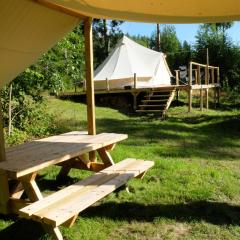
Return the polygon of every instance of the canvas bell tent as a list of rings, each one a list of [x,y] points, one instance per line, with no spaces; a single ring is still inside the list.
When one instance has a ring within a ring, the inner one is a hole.
[[[135,88],[154,87],[159,87],[169,85],[171,85],[171,73],[169,69],[166,61],[165,54],[147,48],[137,43],[125,36],[118,42],[115,48],[101,65],[95,70],[94,83],[96,90],[111,89],[122,89],[127,86],[134,87],[134,74],[136,83]]]

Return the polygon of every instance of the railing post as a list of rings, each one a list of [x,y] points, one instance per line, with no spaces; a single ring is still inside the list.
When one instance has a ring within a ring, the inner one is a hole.
[[[197,65],[197,84],[200,85],[201,83],[201,69],[200,65]]]
[[[109,85],[109,81],[107,77],[106,80],[106,88],[108,92],[110,90]]]
[[[138,88],[137,87],[137,77],[135,72],[134,74],[134,89]]]
[[[192,86],[192,62],[190,62],[189,71],[189,86]]]

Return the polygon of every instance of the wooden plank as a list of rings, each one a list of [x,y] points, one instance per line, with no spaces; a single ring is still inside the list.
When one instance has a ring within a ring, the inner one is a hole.
[[[25,207],[29,205],[31,202],[28,200],[18,199],[10,197],[9,202],[9,210],[11,214],[18,214],[20,209]]]
[[[187,85],[191,86],[192,84],[192,62],[190,62],[189,67],[189,84]]]
[[[200,111],[203,111],[203,89],[200,89]]]
[[[85,47],[85,53],[86,71],[86,75],[87,95],[87,108],[88,130],[88,134],[93,135],[97,134],[96,133],[95,112],[95,104],[94,93],[93,72],[93,55],[92,34],[92,18],[88,17],[84,22],[84,27]]]
[[[191,88],[188,92],[188,112],[191,112],[192,110],[192,90]]]
[[[9,192],[8,179],[7,175],[5,171],[0,170],[0,193],[1,191],[0,198],[0,213],[5,214],[7,214],[9,212],[8,203],[10,195]]]
[[[35,181],[35,179],[37,175],[36,171],[35,173],[30,174],[19,179],[21,182],[27,195],[29,199],[30,200],[34,202],[39,200],[43,198],[43,197]]]
[[[77,197],[71,201],[67,201],[63,204],[61,204],[60,208],[54,209],[49,209],[43,217],[42,221],[53,226],[58,226],[65,222],[66,220],[71,218],[71,217],[76,215],[80,212],[107,195],[112,192],[119,187],[125,184],[130,179],[137,176],[142,173],[146,169],[141,166],[138,169],[137,165],[133,167],[134,170],[128,168],[124,172],[117,176],[111,179],[104,184],[100,185],[93,190],[89,191],[84,194]]]
[[[2,107],[1,98],[0,100],[0,162],[2,162],[6,160],[5,147],[4,133],[3,128],[4,127],[3,122],[3,118]]]
[[[100,155],[101,158],[105,166],[108,167],[115,164],[114,163],[114,162],[110,154],[105,148],[102,148],[97,150],[99,155]]]
[[[83,20],[86,19],[86,16],[83,15],[73,9],[70,9],[60,5],[52,2],[48,0],[33,0],[36,2],[42,5],[57,11],[64,13],[68,15],[70,15],[74,17],[76,17]]]
[[[135,72],[134,74],[134,89],[138,88],[137,87],[137,76]]]
[[[115,176],[110,174],[104,173],[96,173],[95,175],[89,178],[83,180],[70,186],[59,191],[46,197],[40,201],[36,202],[25,208],[21,209],[20,214],[22,216],[26,218],[30,217],[33,214],[40,211],[44,208],[47,208],[55,204],[57,200],[62,199],[67,199],[79,192],[88,186],[88,185],[94,187],[101,181],[105,181],[110,178],[114,177]]]
[[[206,105],[206,109],[209,109],[209,89],[205,89],[205,93]]]
[[[16,181],[12,187],[11,185],[10,193],[10,197],[15,198],[16,198],[20,199],[24,191],[22,184],[18,181]]]
[[[37,171],[45,167],[62,162],[100,148],[114,144],[119,141],[126,139],[128,135],[124,134],[104,133],[103,134],[93,135],[95,136],[85,135],[86,136],[72,135],[60,136],[59,139],[54,138],[53,142],[46,141],[44,146],[41,141],[35,142],[36,146],[39,144],[39,149],[30,145],[30,150],[28,150],[28,143],[25,148],[23,146],[15,151],[11,151],[9,156],[7,152],[7,162],[0,162],[0,168],[7,170],[10,177],[13,178],[17,178],[35,171]]]
[[[86,194],[82,195],[72,200],[74,201],[69,201],[63,205],[59,208],[55,209],[50,209],[47,213],[47,215],[43,216],[43,217],[42,221],[53,226],[58,226],[65,222],[66,220],[71,218],[72,216],[77,214],[93,204],[126,183],[129,179],[133,178],[135,174],[135,172],[131,172],[127,173],[124,173],[112,179],[105,184],[98,187],[93,191],[90,191]]]
[[[133,159],[126,159],[104,170],[99,173],[97,173],[90,177],[72,185],[44,198],[40,201],[33,204],[23,209],[20,213],[22,216],[27,217],[31,216],[34,212],[40,211],[43,207],[43,206],[47,207],[55,203],[56,199],[58,199],[67,198],[68,196],[73,194],[79,191],[83,188],[88,185],[93,185],[97,183],[106,176],[106,179],[113,177],[111,176],[113,175],[109,176],[109,171],[111,171],[110,173],[118,171],[119,169],[126,168],[126,166],[135,162],[137,160]]]

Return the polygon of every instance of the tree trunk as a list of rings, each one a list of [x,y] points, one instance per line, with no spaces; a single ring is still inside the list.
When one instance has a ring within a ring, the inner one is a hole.
[[[157,49],[156,47],[157,51],[159,51],[160,53],[161,48],[160,33],[160,26],[158,22],[157,24],[157,28],[156,41],[156,45]]]
[[[104,37],[104,45],[105,53],[105,57],[107,57],[109,52],[109,40],[108,35],[107,20],[105,19],[103,19],[104,31],[103,35]]]

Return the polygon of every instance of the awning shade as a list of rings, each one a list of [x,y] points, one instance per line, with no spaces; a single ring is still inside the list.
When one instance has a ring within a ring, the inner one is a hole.
[[[150,22],[171,23],[188,23],[211,22],[218,22],[235,20],[240,19],[240,0],[165,0],[118,0],[120,1],[103,0],[37,0],[43,3],[50,2],[64,7],[70,9],[83,15],[90,16],[96,18],[118,19],[132,21]]]
[[[81,21],[76,17],[70,16],[43,6],[28,0],[2,0],[0,3],[0,75],[0,87],[14,79],[18,74],[25,70],[28,66],[32,64],[44,53],[50,48],[60,39],[70,31]]]
[[[36,61],[39,57],[76,26],[84,16],[88,16],[98,18],[121,19],[131,21],[151,22],[172,23],[216,22],[220,22],[240,19],[240,0],[180,0],[123,0],[119,1],[103,0],[0,0],[0,87],[14,79],[20,73]]]

